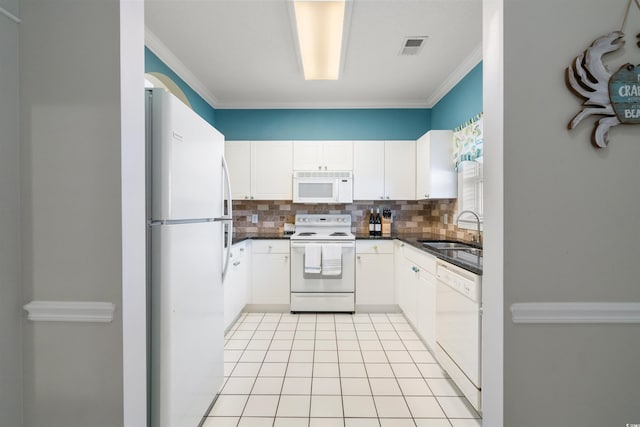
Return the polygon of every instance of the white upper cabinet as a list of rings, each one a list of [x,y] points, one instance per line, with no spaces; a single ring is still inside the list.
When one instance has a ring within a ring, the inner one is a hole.
[[[227,141],[225,145],[225,155],[229,169],[233,200],[292,200],[292,141]]]
[[[293,145],[293,170],[302,171],[312,171],[316,170],[329,171],[351,171],[353,168],[353,145],[352,141],[295,141]]]
[[[415,141],[354,141],[354,200],[415,200]]]
[[[251,172],[252,170],[251,183],[253,197],[258,200],[292,200],[292,141],[255,141],[252,143],[251,162]]]
[[[444,130],[433,130],[428,132],[417,141],[416,194],[416,199],[420,200],[425,199],[448,199],[457,198],[457,175],[454,170],[453,159],[453,132]]]
[[[251,198],[251,142],[247,141],[225,141],[225,157],[229,171],[231,186],[233,200],[243,200]]]
[[[385,193],[385,141],[353,141],[353,155],[354,159],[353,168],[353,182],[354,200],[378,200],[383,198]]]
[[[385,199],[396,200],[415,200],[416,176],[416,163],[415,159],[416,141],[385,141]]]

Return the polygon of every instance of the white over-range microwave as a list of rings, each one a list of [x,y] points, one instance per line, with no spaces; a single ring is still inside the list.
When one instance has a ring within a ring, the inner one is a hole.
[[[293,203],[353,203],[353,179],[352,172],[348,171],[295,171],[293,175]]]

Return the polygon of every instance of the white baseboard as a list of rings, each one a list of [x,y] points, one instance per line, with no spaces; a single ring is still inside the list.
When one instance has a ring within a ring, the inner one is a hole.
[[[518,303],[510,305],[513,323],[548,324],[633,324],[640,323],[640,303],[636,302],[546,302],[542,303]]]
[[[105,302],[77,301],[32,301],[23,307],[28,313],[28,319],[33,321],[64,322],[76,322],[107,323],[112,322],[116,304]]]

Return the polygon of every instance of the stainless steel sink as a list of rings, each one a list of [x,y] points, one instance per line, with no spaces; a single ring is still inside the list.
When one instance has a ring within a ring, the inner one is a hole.
[[[471,245],[453,241],[421,241],[422,245],[428,248],[439,250],[482,250]]]

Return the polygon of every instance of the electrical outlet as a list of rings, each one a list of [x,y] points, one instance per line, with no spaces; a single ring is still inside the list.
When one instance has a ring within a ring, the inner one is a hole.
[[[448,224],[448,215],[446,212],[443,216],[443,222],[445,225]]]
[[[251,223],[256,224],[258,223],[258,215],[256,214],[252,214],[251,217]]]

